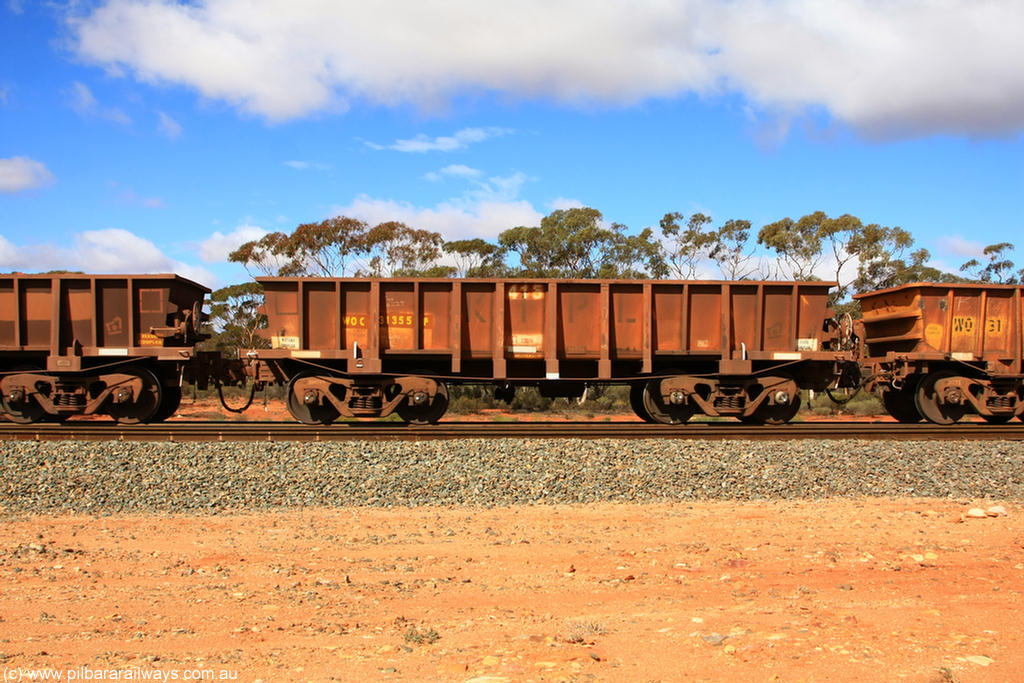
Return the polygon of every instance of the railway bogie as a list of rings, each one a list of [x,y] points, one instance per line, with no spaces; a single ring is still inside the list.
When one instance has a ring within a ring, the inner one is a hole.
[[[447,385],[492,384],[496,397],[510,399],[517,386],[537,386],[543,396],[579,397],[590,384],[629,384],[633,409],[647,421],[679,424],[698,414],[770,424],[784,423],[796,414],[803,389],[823,389],[849,374],[850,352],[842,348],[838,325],[827,323],[829,282],[645,282],[606,280],[494,279],[487,280],[262,278],[271,349],[247,351],[254,379],[288,383],[288,406],[296,420],[324,423],[338,417],[382,417],[394,412],[410,422],[436,422],[447,407]]]
[[[861,362],[870,389],[880,395],[888,411],[900,422],[916,422],[923,419],[936,424],[951,424],[972,413],[991,423],[1003,423],[1024,414],[1024,373],[1022,366],[1022,287],[1017,285],[916,283],[856,296],[862,306],[864,355]]]
[[[379,418],[396,412],[409,423],[424,424],[436,422],[444,414],[448,404],[447,386],[441,381],[423,376],[373,377],[356,379],[303,370],[291,375],[286,390],[286,404],[291,415],[300,422],[307,424],[328,424],[339,418]]]
[[[794,419],[807,392],[864,386],[878,395],[887,411],[899,422],[951,424],[972,413],[996,424],[1024,416],[1024,304],[1021,286],[920,283],[858,295],[864,315],[855,332],[849,318],[836,320],[827,306],[831,282],[771,282],[396,278],[263,278],[269,349],[246,349],[235,362],[199,349],[205,287],[175,275],[0,275],[0,408],[9,420],[22,423],[64,420],[71,416],[102,414],[127,425],[169,418],[180,404],[183,384],[232,383],[240,378],[286,386],[286,407],[297,422],[326,425],[336,420],[397,417],[417,425],[437,422],[447,411],[452,386],[489,385],[495,398],[510,402],[521,387],[535,387],[543,397],[586,398],[589,386],[627,385],[631,409],[646,422],[681,425],[698,416],[735,419],[752,424],[779,425]]]
[[[0,275],[0,394],[4,413],[13,421],[27,423],[43,420],[62,421],[73,415],[107,414],[119,422],[131,424],[162,419],[172,414],[181,398],[181,383],[196,372],[196,342],[206,337],[200,333],[203,297],[211,290],[177,275],[88,275],[65,273],[49,275]]]

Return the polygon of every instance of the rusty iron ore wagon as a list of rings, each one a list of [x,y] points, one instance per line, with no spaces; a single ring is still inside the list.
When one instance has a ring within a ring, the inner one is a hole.
[[[448,406],[448,387],[463,384],[491,385],[497,397],[511,401],[518,387],[535,386],[543,396],[581,397],[591,385],[628,385],[632,409],[646,421],[680,425],[696,414],[734,417],[751,423],[782,424],[797,414],[802,390],[865,386],[879,395],[889,413],[900,421],[950,424],[973,412],[996,424],[1024,414],[1024,290],[1021,286],[919,283],[858,295],[864,316],[855,329],[834,319],[827,303],[831,282],[769,282],[393,278],[263,278],[269,348],[244,350],[238,360],[200,349],[203,300],[210,289],[177,275],[0,274],[0,408],[13,422],[60,421],[74,415],[105,414],[126,425],[161,420],[173,414],[181,399],[183,383],[231,382],[245,373],[256,385],[272,381],[286,386],[288,411],[300,422],[324,425],[340,417],[375,418],[395,413],[411,423],[437,422]]]
[[[518,386],[537,386],[543,396],[582,397],[588,384],[629,384],[632,408],[646,421],[683,424],[693,415],[732,416],[748,422],[778,424],[790,420],[799,409],[801,389],[822,390],[856,374],[856,364],[841,346],[838,331],[828,312],[829,282],[749,282],[516,279],[365,279],[258,278],[264,289],[270,348],[247,351],[253,379],[287,384],[287,406],[299,422],[327,424],[339,417],[380,417],[395,412],[408,422],[435,423],[447,409],[449,384],[490,384],[499,398],[510,400]]]
[[[864,357],[861,361],[869,389],[879,394],[888,412],[902,422],[919,422],[922,418],[937,424],[952,424],[968,413],[977,413],[990,423],[1003,423],[1024,413],[1024,370],[1022,366],[1022,293],[1023,287],[1013,285],[916,283],[855,296],[862,306]]]
[[[119,422],[131,424],[162,419],[173,414],[180,402],[182,381],[198,379],[184,375],[195,368],[196,342],[206,337],[197,329],[204,318],[201,307],[208,288],[176,275],[61,275],[0,275],[0,389],[3,411],[12,421],[27,423],[45,419],[59,421],[77,414],[108,414]]]

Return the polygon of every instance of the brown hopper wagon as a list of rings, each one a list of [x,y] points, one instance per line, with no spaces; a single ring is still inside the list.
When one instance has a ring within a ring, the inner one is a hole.
[[[262,278],[271,348],[247,351],[251,374],[256,380],[288,383],[287,400],[291,415],[304,423],[328,423],[339,417],[379,417],[395,412],[408,421],[426,423],[437,421],[447,408],[449,384],[492,384],[498,397],[510,400],[518,386],[537,386],[544,396],[582,396],[588,384],[629,384],[634,411],[649,422],[684,423],[694,414],[737,417],[745,421],[778,424],[793,418],[799,407],[801,389],[824,389],[857,372],[849,352],[842,350],[835,324],[829,324],[828,282],[737,282],[510,279],[352,279]]]
[[[863,312],[864,373],[869,376],[868,386],[880,395],[888,411],[901,422],[919,422],[922,418],[937,424],[952,424],[968,413],[975,413],[992,423],[1003,423],[1024,413],[1024,370],[1022,366],[1022,287],[1011,285],[918,283],[857,295]]]
[[[180,402],[183,373],[194,368],[195,343],[205,336],[198,333],[203,299],[210,289],[176,275],[87,275],[62,273],[49,275],[0,274],[0,391],[3,411],[12,421],[28,423],[45,419],[58,421],[77,414],[108,414],[124,424],[164,419],[172,414]]]

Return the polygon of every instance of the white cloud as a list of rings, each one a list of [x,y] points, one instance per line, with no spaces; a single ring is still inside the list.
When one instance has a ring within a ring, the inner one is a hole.
[[[583,208],[586,204],[576,199],[559,197],[549,203],[549,207],[554,211],[559,210],[566,210],[576,208]]]
[[[177,273],[201,283],[210,285],[215,284],[216,278],[209,270],[172,259],[165,254],[163,250],[152,242],[125,230],[112,228],[100,230],[84,231],[74,236],[71,247],[48,244],[17,246],[0,237],[0,267],[28,272],[37,272],[60,269],[80,271],[88,273]]]
[[[461,165],[450,165],[433,174],[439,180],[443,176],[466,181],[466,187],[461,195],[441,202],[432,207],[418,206],[406,201],[376,198],[363,194],[347,205],[337,205],[331,208],[330,215],[345,215],[363,220],[372,225],[388,221],[399,221],[418,229],[425,229],[440,233],[447,240],[470,238],[495,238],[500,232],[519,225],[537,225],[543,216],[527,201],[518,198],[521,187],[529,178],[521,172],[514,172],[506,176],[485,176],[482,171]]]
[[[55,182],[55,177],[43,163],[27,157],[0,158],[0,193],[12,194],[49,185]]]
[[[181,137],[183,133],[183,128],[178,122],[164,112],[158,112],[159,118],[158,127],[158,131],[170,139],[176,139]]]
[[[310,0],[283,8],[278,0],[201,0],[107,0],[70,20],[78,56],[118,74],[132,73],[141,81],[176,83],[276,121],[344,107],[353,99],[389,106],[411,103],[432,108],[465,93],[495,93],[516,98],[627,105],[650,98],[739,92],[759,109],[784,115],[822,109],[872,135],[933,133],[1002,134],[1024,128],[1024,43],[1018,34],[1024,21],[1024,4],[1015,0],[842,0],[624,1],[595,4],[589,0],[530,0],[501,4],[451,0],[440,13],[436,4],[401,0],[374,2]],[[453,144],[438,137],[395,142],[407,151],[427,151]]]
[[[372,224],[388,221],[399,221],[418,229],[426,229],[440,233],[448,240],[478,237],[491,240],[506,229],[520,225],[537,225],[542,217],[527,200],[466,202],[458,200],[440,203],[433,207],[420,207],[407,202],[373,198],[366,195],[361,195],[348,205],[332,207],[331,214],[358,218]]]
[[[261,227],[246,224],[239,226],[234,230],[226,234],[216,231],[199,245],[199,255],[201,260],[206,263],[218,263],[227,262],[230,253],[246,242],[259,239],[268,233]]]
[[[112,108],[102,107],[90,89],[85,84],[75,81],[66,93],[71,108],[82,117],[99,117],[123,125],[131,124],[131,118],[117,107]]]
[[[717,50],[709,56],[709,64],[730,86],[765,106],[795,109],[823,106],[835,117],[873,135],[914,134],[945,132],[976,134],[1009,132],[1024,127],[1024,74],[1018,66],[1024,61],[1024,46],[1017,30],[1024,20],[1024,4],[1010,0],[978,3],[972,0],[902,0],[881,3],[870,0],[845,0],[823,3],[812,0],[743,0],[731,4],[715,4],[708,16]]]
[[[493,137],[499,137],[511,133],[510,129],[496,127],[478,128],[480,127],[462,129],[450,136],[440,136],[432,138],[424,134],[420,134],[410,139],[400,139],[389,145],[381,145],[366,141],[367,146],[379,150],[386,149],[408,153],[423,153],[436,151],[447,152],[465,148],[471,144],[481,142]]]
[[[425,178],[433,182],[439,182],[448,177],[467,179],[474,179],[480,177],[484,172],[461,164],[453,164],[444,167],[435,172],[430,172],[425,174]]]
[[[330,165],[322,162],[312,161],[290,160],[284,162],[284,165],[297,170],[318,170],[323,171],[330,170]]]
[[[959,235],[954,235],[948,236],[944,235],[937,238],[938,246],[941,251],[947,254],[965,258],[965,259],[976,258],[982,258],[985,246],[980,242],[970,240],[966,239]]]
[[[126,230],[111,228],[80,233],[75,239],[76,247],[75,251],[80,263],[87,263],[98,272],[132,272],[130,268],[141,268],[141,272],[160,270],[168,267],[172,263],[155,244]]]
[[[497,201],[501,202],[510,201],[518,196],[521,188],[529,179],[523,172],[515,172],[507,176],[489,176],[486,181],[471,180],[475,188],[467,192],[467,197],[475,201]]]
[[[98,108],[98,103],[88,86],[76,81],[68,92],[71,107],[82,116],[91,113]]]
[[[0,269],[5,269],[12,268],[17,258],[18,251],[14,244],[9,241],[2,235],[0,235]]]

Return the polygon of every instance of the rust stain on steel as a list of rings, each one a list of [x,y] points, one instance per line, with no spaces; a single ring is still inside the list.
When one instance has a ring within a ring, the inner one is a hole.
[[[203,296],[210,292],[208,288],[176,275],[94,275],[72,274],[34,275],[15,274],[0,276],[0,351],[38,351],[48,353],[53,369],[65,367],[54,363],[56,357],[69,356],[148,355],[177,341],[188,347],[195,342]]]
[[[870,357],[883,357],[890,353],[922,357],[940,355],[956,361],[988,363],[989,372],[996,374],[1017,374],[1021,373],[1023,329],[1022,287],[1014,285],[942,284],[919,283],[855,296],[863,309],[864,338]]]
[[[259,278],[265,289],[272,349],[319,352],[318,357],[350,361],[348,371],[378,372],[383,358],[422,355],[448,359],[455,374],[468,361],[491,361],[491,378],[506,378],[506,368],[556,380],[566,362],[595,362],[593,377],[610,379],[614,362],[637,361],[649,373],[654,360],[682,356],[715,357],[726,360],[821,351],[830,282],[761,282],[496,279],[453,280],[430,278],[359,279]]]

